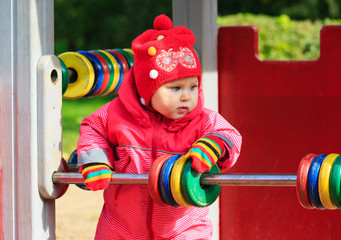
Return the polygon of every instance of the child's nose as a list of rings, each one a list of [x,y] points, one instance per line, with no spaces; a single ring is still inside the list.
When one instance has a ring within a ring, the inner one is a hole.
[[[190,96],[189,92],[185,90],[184,92],[183,90],[181,97],[181,101],[189,101],[190,97]]]

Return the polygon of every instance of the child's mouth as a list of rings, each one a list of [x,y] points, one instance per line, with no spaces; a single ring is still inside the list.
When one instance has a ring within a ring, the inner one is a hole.
[[[187,112],[188,111],[188,107],[179,107],[178,109],[178,113],[181,114],[183,114]]]

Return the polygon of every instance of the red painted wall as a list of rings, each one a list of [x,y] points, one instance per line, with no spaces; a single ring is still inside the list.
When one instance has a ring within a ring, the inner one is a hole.
[[[301,158],[308,153],[341,153],[340,137],[341,133],[341,26],[326,26],[321,31],[320,48],[320,57],[314,61],[264,61],[258,58],[258,36],[257,29],[250,27],[223,27],[219,29],[218,42],[219,112],[240,131],[243,137],[243,142],[241,155],[237,163],[230,172],[243,173],[296,173]],[[233,187],[223,187],[220,200],[221,218],[221,239],[235,239],[239,240],[260,239],[291,239],[307,239],[312,240],[341,239],[341,230],[340,226],[341,210],[307,210],[302,207],[297,200],[295,187]]]

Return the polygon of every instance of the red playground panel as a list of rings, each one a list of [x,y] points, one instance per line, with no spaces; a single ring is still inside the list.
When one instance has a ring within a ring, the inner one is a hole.
[[[313,61],[263,61],[258,56],[258,33],[255,27],[223,27],[219,29],[218,40],[219,112],[239,130],[243,137],[242,151],[239,160],[229,173],[296,173],[301,159],[308,153],[324,154],[337,153],[341,154],[340,138],[341,134],[341,26],[326,26],[321,30],[320,49],[320,57]],[[287,239],[307,239],[311,240],[332,239],[341,239],[341,210],[309,210],[302,207],[297,199],[295,187],[263,187],[227,186],[222,189],[220,201],[220,234],[221,239],[247,240],[252,239],[270,240]]]

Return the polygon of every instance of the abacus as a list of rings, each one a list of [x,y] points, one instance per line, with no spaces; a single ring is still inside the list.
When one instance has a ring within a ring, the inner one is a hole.
[[[63,53],[58,56],[61,64],[62,76],[62,96],[66,99],[76,99],[84,97],[91,97],[111,95],[117,93],[117,92],[121,85],[125,76],[133,65],[134,57],[133,51],[128,48],[123,49],[115,48],[116,49],[96,50],[87,51],[67,52]]]
[[[178,155],[165,154],[156,159],[152,165],[149,174],[138,174],[116,173],[112,174],[111,184],[147,184],[150,195],[154,201],[163,206],[171,206],[176,207],[180,206],[187,207],[195,206],[200,207],[206,207],[210,205],[218,198],[222,186],[229,186],[233,185],[242,186],[292,186],[296,187],[296,191],[299,202],[301,206],[307,209],[341,209],[341,155],[337,154],[316,154],[310,153],[303,157],[299,165],[297,174],[221,174],[218,166],[214,165],[210,171],[203,173],[199,173],[195,170],[191,168],[191,159],[188,160]],[[75,150],[70,156],[67,163],[64,161],[64,172],[57,172],[53,174],[53,182],[56,184],[63,184],[65,190],[69,184],[75,184],[82,189],[86,189],[82,176],[74,171],[77,171],[77,155]]]

